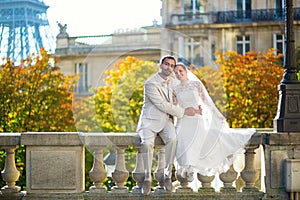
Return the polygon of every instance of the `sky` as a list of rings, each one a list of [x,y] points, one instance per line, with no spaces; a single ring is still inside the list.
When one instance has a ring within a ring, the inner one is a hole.
[[[153,20],[157,20],[160,25],[161,23],[160,9],[161,7],[161,0],[44,0],[46,5],[50,6],[47,11],[47,15],[54,38],[59,32],[57,22],[61,23],[62,25],[67,24],[67,31],[70,36],[81,36],[102,35],[114,33],[117,29],[132,29],[139,28],[143,26],[149,26],[153,24]]]

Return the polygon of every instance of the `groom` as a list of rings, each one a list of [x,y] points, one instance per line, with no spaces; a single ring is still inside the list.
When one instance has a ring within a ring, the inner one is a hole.
[[[174,80],[170,76],[172,73],[176,64],[176,59],[172,56],[168,55],[161,58],[160,65],[160,71],[155,74],[146,81],[144,87],[144,98],[142,110],[138,124],[137,131],[141,139],[141,150],[145,176],[142,188],[142,193],[145,195],[149,195],[151,191],[151,184],[152,180],[151,173],[152,162],[155,137],[159,134],[165,144],[165,156],[164,181],[164,186],[167,191],[172,191],[172,182],[171,180],[173,161],[174,163],[177,141],[174,124],[173,123],[173,115],[180,118],[184,115],[188,115],[192,116],[199,111],[191,107],[184,109],[173,104],[173,94],[172,90]]]

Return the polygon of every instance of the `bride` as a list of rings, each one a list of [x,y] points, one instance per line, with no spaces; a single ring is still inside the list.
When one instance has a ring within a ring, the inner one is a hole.
[[[235,159],[242,151],[252,135],[255,133],[255,129],[233,129],[228,126],[226,119],[216,107],[203,84],[198,78],[189,71],[183,63],[177,63],[174,70],[176,78],[181,82],[174,89],[178,105],[183,108],[190,107],[198,108],[199,104],[202,109],[202,115],[198,114],[194,116],[185,116],[177,120],[176,128],[178,141],[176,155],[176,161],[178,166],[176,166],[176,173],[187,179],[189,182],[193,181],[194,172],[207,176],[211,176],[225,172],[229,169]]]

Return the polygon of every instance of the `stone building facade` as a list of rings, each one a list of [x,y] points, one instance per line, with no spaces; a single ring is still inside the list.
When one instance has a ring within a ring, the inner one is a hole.
[[[137,57],[141,59],[154,61],[158,63],[161,56],[167,54],[175,55],[179,60],[189,65],[193,65],[197,67],[208,65],[213,67],[216,59],[215,53],[219,52],[236,51],[243,54],[248,51],[255,51],[266,52],[269,48],[274,48],[284,53],[285,27],[285,9],[284,0],[167,0],[161,0],[162,6],[161,10],[162,22],[161,26],[155,23],[151,26],[143,27],[137,30],[129,30],[117,32],[109,35],[95,36],[67,37],[57,37],[57,45],[55,55],[61,60],[60,64],[62,71],[69,74],[80,73],[81,77],[76,91],[81,94],[87,94],[88,87],[96,87],[100,85],[103,78],[103,74],[104,70],[110,68],[118,59],[123,58],[129,55]],[[294,8],[294,27],[295,47],[300,46],[300,0],[294,0],[293,4]]]
[[[164,41],[169,40],[162,49],[168,49],[174,51],[178,56],[187,62],[196,66],[211,65],[216,58],[214,54],[218,52],[236,51],[243,54],[248,51],[256,51],[265,52],[271,48],[279,49],[280,53],[284,51],[285,25],[285,9],[284,0],[203,0],[177,0],[175,1],[163,1],[162,12],[163,30]],[[294,34],[296,43],[295,46],[300,46],[299,40],[300,36],[300,27],[299,23],[300,17],[300,0],[294,0]]]
[[[128,56],[132,56],[137,57],[143,60],[148,60],[157,61],[160,57],[160,26],[153,25],[149,27],[145,27],[135,30],[120,31],[109,35],[90,36],[70,37],[57,37],[57,41],[55,55],[59,60],[59,64],[61,71],[67,74],[80,74],[80,79],[77,85],[76,90],[77,94],[84,95],[89,95],[89,88],[96,88],[101,85],[104,77],[104,71],[112,67],[119,59],[123,59]]]

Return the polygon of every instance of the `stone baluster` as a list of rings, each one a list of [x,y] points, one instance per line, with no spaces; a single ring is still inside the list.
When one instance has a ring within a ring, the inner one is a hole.
[[[202,185],[203,186],[198,189],[198,192],[215,192],[215,190],[212,186],[211,188],[211,182],[214,180],[215,176],[205,176],[198,173],[197,172],[197,177],[200,182],[201,182]]]
[[[254,164],[255,156],[255,148],[256,150],[259,146],[257,145],[255,146],[248,146],[246,147],[245,158],[245,167],[241,173],[241,176],[244,181],[245,181],[246,185],[242,190],[244,191],[242,192],[246,191],[255,192],[260,190],[253,185],[255,185],[255,181],[258,180],[259,176],[259,171],[258,173],[255,169],[255,162]]]
[[[1,188],[1,191],[3,195],[10,195],[17,194],[22,189],[18,186],[16,186],[16,182],[19,178],[20,173],[17,169],[15,163],[15,149],[19,146],[3,146],[2,148],[4,149],[6,153],[5,166],[2,172],[1,173],[3,179],[6,183],[7,185]]]
[[[155,187],[155,192],[165,192],[164,187],[164,175],[165,157],[165,146],[163,145],[157,145],[158,153],[158,162],[157,167],[154,173],[154,177],[158,182],[158,186]]]
[[[129,175],[129,173],[125,165],[125,149],[128,147],[126,146],[119,146],[117,147],[116,162],[116,166],[114,172],[112,173],[112,177],[115,182],[116,182],[116,186],[113,186],[111,190],[112,192],[119,193],[127,193],[128,191],[128,189],[125,185],[124,187],[124,182],[128,179]]]
[[[104,181],[107,176],[107,173],[104,167],[103,155],[103,151],[104,147],[98,146],[92,146],[94,158],[93,162],[93,166],[90,172],[89,173],[90,177],[93,182],[93,187],[92,185],[89,189],[89,192],[94,193],[103,193],[107,191],[103,184]]]
[[[133,178],[136,182],[136,186],[133,187],[132,192],[133,193],[141,193],[141,190],[145,175],[143,162],[142,157],[141,148],[139,145],[137,148],[136,160],[136,164],[135,168],[132,173],[132,176]]]
[[[237,177],[238,174],[233,167],[233,165],[231,165],[227,172],[223,173],[222,172],[219,176],[220,179],[223,183],[224,187],[222,187],[220,191],[223,192],[236,192],[236,188],[232,186],[234,181],[238,178]]]
[[[189,187],[189,183],[187,179],[188,178],[184,178],[180,175],[182,174],[177,173],[175,174],[177,179],[180,183],[180,186],[176,188],[176,193],[184,193],[193,192],[192,188]]]

